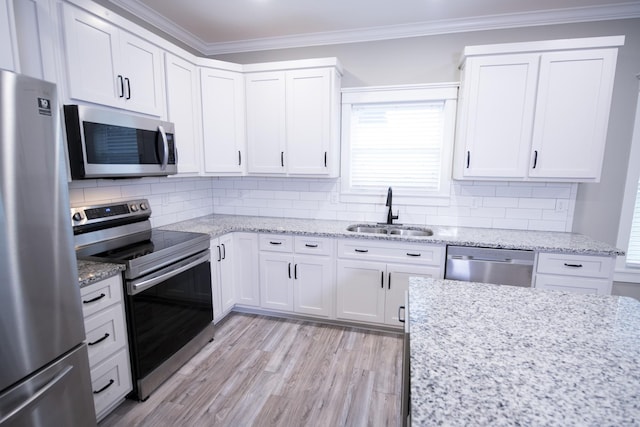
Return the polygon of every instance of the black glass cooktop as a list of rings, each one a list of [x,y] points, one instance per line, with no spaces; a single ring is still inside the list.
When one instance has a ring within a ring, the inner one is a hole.
[[[101,258],[115,262],[125,262],[148,255],[173,251],[178,249],[180,245],[187,244],[192,241],[198,241],[208,239],[208,235],[200,233],[185,232],[161,230],[151,230],[150,237],[148,240],[131,245],[96,254],[95,257]]]

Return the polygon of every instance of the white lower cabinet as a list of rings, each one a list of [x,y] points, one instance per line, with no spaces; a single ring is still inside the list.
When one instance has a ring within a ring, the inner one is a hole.
[[[444,246],[425,245],[388,242],[376,242],[352,240],[339,240],[338,245],[338,256],[342,258],[337,260],[337,295],[336,318],[340,319],[402,327],[398,317],[399,307],[404,304],[404,292],[408,289],[409,277],[424,277],[443,278],[442,262],[444,258]],[[398,263],[385,261],[400,261]]]
[[[235,290],[235,297],[237,305],[256,307],[260,306],[259,268],[258,245],[258,235],[254,233],[233,233],[234,237],[234,268]]]
[[[335,280],[333,240],[329,239],[286,236],[278,235],[260,235],[260,299],[262,308],[321,317],[332,317],[333,284]]]
[[[230,312],[234,305],[236,300],[234,278],[234,249],[233,234],[229,233],[218,238],[212,239],[210,243],[211,259],[211,270],[212,292],[214,316],[214,323],[218,323],[223,318]]]
[[[541,289],[564,291],[586,294],[596,294],[607,295],[611,294],[613,274],[615,263],[615,257],[605,256],[544,253],[538,253],[534,287]]]
[[[82,304],[89,357],[94,404],[98,421],[103,418],[120,403],[132,389],[127,333],[124,313],[123,288],[121,276],[117,275],[87,286],[81,289]]]

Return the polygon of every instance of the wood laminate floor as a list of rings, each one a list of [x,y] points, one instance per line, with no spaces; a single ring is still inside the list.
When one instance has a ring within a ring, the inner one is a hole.
[[[216,330],[216,338],[144,402],[126,401],[100,423],[99,427],[168,426],[194,427],[199,426],[400,426],[402,335],[368,331],[355,328],[326,325],[310,322],[236,313],[232,313]]]

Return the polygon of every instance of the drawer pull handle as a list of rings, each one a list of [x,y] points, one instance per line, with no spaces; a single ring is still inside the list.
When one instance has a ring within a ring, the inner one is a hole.
[[[98,394],[104,391],[112,385],[113,385],[115,381],[112,379],[110,379],[109,383],[100,389],[98,390],[93,390],[93,394]]]
[[[278,242],[270,241],[269,243],[272,245],[281,245],[282,243],[283,242]]]
[[[581,264],[577,264],[565,263],[563,264],[567,267],[576,268],[580,268],[584,266]]]
[[[96,297],[89,300],[83,300],[83,304],[87,304],[98,301],[106,296],[104,293],[101,293],[100,295]]]
[[[401,310],[402,312],[405,308],[405,306],[399,306],[398,311],[398,321],[401,323],[405,323],[406,318],[401,317]]]
[[[366,253],[369,251],[366,249],[355,249],[355,252],[360,253]]]
[[[421,255],[421,253],[406,253],[407,256],[416,257],[420,257]]]
[[[109,333],[105,333],[105,335],[97,340],[93,342],[88,343],[89,346],[92,346],[97,344],[103,341],[109,337],[110,335]]]
[[[305,247],[312,248],[317,248],[318,246],[318,244],[305,244]]]

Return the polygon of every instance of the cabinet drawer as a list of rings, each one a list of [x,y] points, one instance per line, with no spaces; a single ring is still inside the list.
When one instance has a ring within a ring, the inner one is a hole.
[[[96,283],[81,288],[81,295],[83,314],[85,318],[109,306],[122,301],[122,284],[120,275],[116,275]]]
[[[613,266],[614,258],[603,256],[575,255],[566,254],[538,253],[537,273],[541,273],[576,276],[606,278],[610,277]]]
[[[259,238],[259,249],[262,251],[291,252],[293,252],[293,236],[286,235],[270,234],[261,234]]]
[[[129,357],[125,348],[108,358],[103,362],[91,369],[91,381],[95,408],[98,419],[101,419],[112,406],[132,390],[132,385],[129,364]]]
[[[417,244],[378,242],[367,240],[345,240],[338,240],[338,257],[343,258],[367,260],[373,260],[387,262],[399,262],[403,263],[440,266],[443,260],[444,246]]]
[[[565,276],[542,274],[537,274],[535,280],[535,288],[549,290],[563,291],[584,294],[589,294],[610,295],[612,284],[610,280],[598,278],[580,277]]]
[[[294,243],[295,252],[301,254],[307,254],[331,256],[334,252],[334,240],[326,238],[319,238],[303,236],[295,236]]]
[[[105,358],[119,349],[126,346],[127,340],[126,330],[124,322],[124,314],[122,308],[122,304],[116,304],[90,317],[85,319],[86,342],[87,341],[90,366],[94,366]]]

